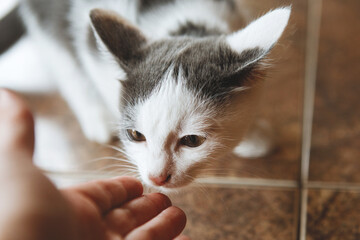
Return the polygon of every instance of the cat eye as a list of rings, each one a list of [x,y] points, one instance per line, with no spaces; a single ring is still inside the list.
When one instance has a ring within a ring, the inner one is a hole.
[[[127,131],[128,138],[133,141],[140,142],[146,141],[146,140],[145,136],[141,133],[133,129],[129,129],[125,131]]]
[[[180,140],[180,144],[186,146],[193,148],[197,147],[203,144],[206,139],[205,137],[194,135],[189,135],[182,137]]]

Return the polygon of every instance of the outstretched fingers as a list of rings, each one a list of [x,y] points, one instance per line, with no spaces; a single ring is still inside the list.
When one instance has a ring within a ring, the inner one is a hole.
[[[186,217],[184,212],[180,209],[173,206],[166,209],[154,218],[131,232],[124,238],[127,240],[134,240],[138,239],[147,240],[171,240],[177,237],[182,231],[185,227],[186,223]],[[185,237],[180,237],[183,239],[188,239]]]
[[[91,201],[99,211],[103,216],[113,209],[120,206],[126,202],[127,202],[142,195],[143,191],[142,185],[137,179],[130,177],[119,177],[117,178],[90,182],[71,188],[67,189],[63,191],[65,194],[70,192],[75,192],[81,196]]]
[[[164,210],[171,206],[171,202],[169,198],[163,194],[157,193],[152,193],[138,198],[131,201],[127,203],[120,208],[114,210],[109,213],[106,217],[106,221],[109,231],[117,234],[123,236],[125,236],[131,231],[155,217]]]

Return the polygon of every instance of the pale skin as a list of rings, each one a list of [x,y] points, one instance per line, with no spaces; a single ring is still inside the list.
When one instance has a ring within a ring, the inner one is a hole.
[[[143,195],[143,189],[141,184],[138,180],[128,177],[121,177],[113,179],[92,182],[65,189],[59,190],[43,175],[41,171],[32,164],[32,158],[34,147],[34,122],[31,114],[23,101],[12,92],[0,89],[0,240],[20,240],[24,239],[31,240],[121,240],[125,239],[164,240],[170,239],[183,240],[189,240],[187,236],[179,236],[185,226],[186,218],[183,211],[172,205],[168,197],[158,193]]]

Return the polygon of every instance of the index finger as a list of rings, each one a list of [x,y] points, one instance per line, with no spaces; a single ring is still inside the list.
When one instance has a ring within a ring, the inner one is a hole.
[[[91,182],[83,184],[64,190],[64,192],[70,192],[74,191],[93,202],[100,211],[104,214],[128,201],[138,197],[142,195],[143,191],[143,187],[141,183],[135,178],[131,177],[118,177],[118,178],[96,181]]]
[[[152,239],[157,240],[168,240],[173,239],[179,235],[185,227],[186,223],[186,216],[184,212],[180,209],[173,206],[168,208],[152,219],[146,223],[129,233],[125,238],[127,240],[145,239],[152,240]]]

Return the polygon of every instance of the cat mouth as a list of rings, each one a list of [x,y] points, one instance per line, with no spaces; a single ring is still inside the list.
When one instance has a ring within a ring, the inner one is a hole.
[[[155,184],[150,181],[146,181],[148,186],[149,185],[157,189],[164,190],[174,190],[186,187],[192,183],[193,181],[189,178],[180,178],[182,179],[176,178],[172,178],[167,182],[163,184],[159,185]]]

